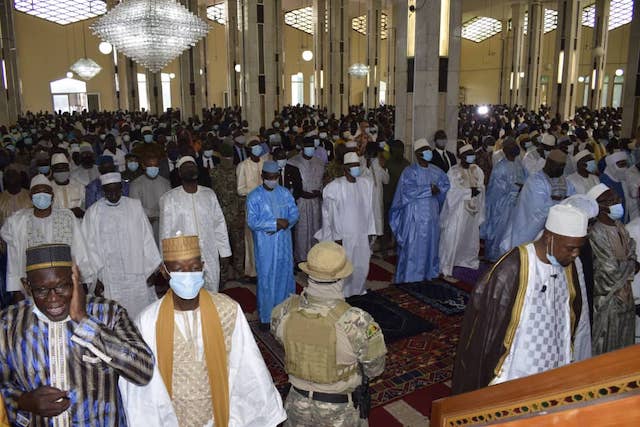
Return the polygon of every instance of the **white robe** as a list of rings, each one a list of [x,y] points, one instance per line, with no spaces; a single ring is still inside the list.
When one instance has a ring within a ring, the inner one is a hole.
[[[279,393],[273,384],[270,374],[263,360],[241,308],[238,306],[233,334],[231,340],[231,349],[228,355],[230,416],[228,427],[275,427],[287,418]],[[151,382],[145,386],[134,385],[121,377],[119,384],[128,424],[132,426],[178,427],[178,423],[171,399],[167,391],[156,362]],[[139,315],[135,322],[143,338],[150,348],[153,354],[157,356],[156,335],[156,327],[161,299],[148,307]],[[203,351],[202,334],[197,334],[199,351]],[[185,329],[181,322],[181,316],[175,316],[178,327],[181,331]],[[206,427],[214,426],[212,420]],[[201,330],[200,323],[197,329]]]
[[[70,175],[72,180],[73,179],[85,187],[92,181],[100,177],[99,169],[95,165],[89,169],[85,169],[84,167],[80,166],[73,170]]]
[[[122,196],[118,206],[109,206],[106,199],[102,198],[89,207],[83,219],[82,229],[87,241],[89,255],[98,277],[104,286],[104,297],[116,301],[125,308],[132,318],[152,302],[156,300],[155,287],[147,285],[147,278],[156,271],[162,261],[152,233],[152,229],[139,200]]]
[[[376,235],[381,237],[384,233],[384,216],[383,195],[384,185],[388,184],[390,178],[387,169],[382,168],[377,158],[372,159],[370,167],[365,169],[365,174],[372,180],[373,186],[373,200],[372,198],[374,217],[375,223]]]
[[[472,165],[466,170],[459,164],[452,167],[447,174],[451,186],[446,196],[445,202],[440,215],[440,229],[439,258],[441,272],[446,276],[451,276],[454,266],[466,267],[473,269],[479,269],[479,260],[478,256],[480,247],[479,227],[485,220],[485,198],[484,175],[481,169],[476,165]],[[477,187],[480,192],[476,197],[472,197],[471,187]]]
[[[576,191],[576,194],[586,194],[589,190],[601,182],[598,176],[594,174],[590,174],[587,178],[582,177],[578,172],[575,172],[567,176],[567,180],[572,183]]]
[[[32,208],[26,208],[18,211],[6,220],[0,231],[1,238],[7,243],[8,251],[7,274],[7,291],[24,291],[20,279],[26,277],[26,250],[30,247],[44,244],[59,243],[70,245],[73,259],[79,268],[82,282],[88,284],[92,290],[95,279],[94,271],[88,256],[85,238],[82,233],[79,223],[71,211],[66,209],[53,209],[51,215],[45,218],[35,218]]]
[[[375,221],[372,204],[373,196],[373,185],[369,177],[358,177],[355,183],[349,183],[345,177],[338,177],[325,187],[323,191],[322,220],[322,228],[314,235],[318,241],[336,241],[341,240],[348,259],[352,262],[354,270],[352,275],[345,280],[344,291],[345,298],[366,293],[366,280],[368,275],[371,252],[368,237],[375,234]]]
[[[640,184],[640,172],[636,166],[631,166],[626,170],[625,178],[622,183],[625,196],[625,202],[629,217],[631,221],[640,216],[639,200]]]
[[[263,163],[270,158],[265,156],[261,156],[258,162],[254,162],[250,157],[238,164],[236,169],[237,185],[237,191],[240,196],[245,197],[252,191],[260,185],[262,185],[262,178],[261,176]],[[254,277],[257,275],[255,264],[254,243],[252,233],[245,222],[245,232],[244,236],[245,248],[245,276]]]
[[[114,153],[108,150],[104,150],[103,154],[106,155],[110,155],[112,156],[114,160],[114,164],[119,172],[124,172],[126,169],[126,164],[125,157],[126,153],[121,149],[120,148],[116,148],[116,152]]]
[[[85,205],[85,187],[77,181],[70,179],[68,185],[59,185],[53,180],[51,184],[54,196],[53,205],[54,208],[61,208],[70,209],[79,208],[84,209]]]
[[[198,235],[199,239],[202,257],[204,263],[205,288],[213,292],[217,292],[219,287],[220,266],[219,259],[231,256],[231,252],[227,230],[226,222],[214,190],[199,185],[195,194],[186,193],[182,186],[165,193],[160,199],[160,240],[176,236],[177,231],[185,235]]]
[[[640,260],[640,216],[630,222],[625,227],[629,233],[631,237],[636,241],[636,255]],[[632,287],[634,302],[636,305],[640,304],[640,272],[634,276]],[[640,316],[636,316],[635,341],[636,344],[640,343]]]

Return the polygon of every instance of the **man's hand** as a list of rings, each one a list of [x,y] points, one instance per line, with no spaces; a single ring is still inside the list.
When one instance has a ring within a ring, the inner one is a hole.
[[[81,208],[77,207],[72,209],[71,210],[77,219],[81,219],[84,217],[84,213],[85,213]]]
[[[277,221],[277,230],[284,230],[288,228],[289,223],[287,219],[282,218],[278,218]]]
[[[432,195],[436,196],[440,194],[440,190],[435,184],[431,184],[431,191]]]
[[[69,408],[71,402],[68,396],[68,392],[49,386],[43,386],[34,390],[22,394],[18,399],[18,409],[25,411],[30,412],[36,415],[44,417],[52,417],[60,414]]]
[[[103,297],[104,293],[104,287],[103,283],[99,280],[97,280],[96,286],[94,292],[95,295],[98,296]]]
[[[480,194],[480,192],[478,188],[476,187],[471,187],[472,193],[472,197],[475,197]]]
[[[86,295],[83,288],[80,284],[79,277],[79,273],[78,269],[75,264],[72,269],[73,292],[71,301],[69,314],[72,320],[76,322],[79,322],[88,317],[86,311]]]
[[[378,156],[379,166],[380,164],[381,168],[385,169],[386,161],[386,159],[385,159],[382,151],[381,151]]]

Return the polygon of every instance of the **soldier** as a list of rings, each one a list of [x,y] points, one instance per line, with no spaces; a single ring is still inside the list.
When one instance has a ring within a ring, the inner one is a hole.
[[[342,247],[334,242],[325,241],[316,245],[309,251],[307,261],[299,264],[300,268],[309,275],[307,286],[301,295],[293,295],[275,308],[272,313],[271,332],[284,345],[286,356],[286,368],[292,386],[285,404],[288,418],[284,425],[294,427],[327,425],[327,420],[331,420],[331,427],[359,427],[368,426],[368,379],[378,376],[384,371],[386,350],[383,334],[379,326],[367,312],[346,303],[343,296],[343,280],[352,273],[353,267]]]

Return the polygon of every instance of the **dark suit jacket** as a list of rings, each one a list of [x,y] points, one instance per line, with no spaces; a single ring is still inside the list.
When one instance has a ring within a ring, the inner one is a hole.
[[[238,147],[235,143],[232,148],[233,148],[234,157],[233,155],[234,163],[234,165],[237,165],[244,160],[248,159],[250,154],[248,151],[244,146],[242,147]],[[244,153],[244,158],[243,158],[239,155],[239,151],[240,152]]]
[[[440,154],[435,148],[433,151],[433,157],[431,163],[443,170],[446,174],[448,172],[449,168],[445,159]],[[457,163],[455,155],[450,152],[445,150],[445,153],[449,158],[450,163],[452,167]]]
[[[284,170],[284,181],[283,179],[283,175],[281,172],[279,180],[279,184],[290,190],[295,200],[296,200],[300,197],[303,190],[301,175],[298,168],[292,165],[286,164]]]

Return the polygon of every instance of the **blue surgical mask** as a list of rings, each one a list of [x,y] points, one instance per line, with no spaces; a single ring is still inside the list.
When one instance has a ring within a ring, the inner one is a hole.
[[[139,163],[135,161],[132,161],[127,163],[127,167],[129,171],[133,172],[137,171],[139,167]]]
[[[193,272],[171,272],[169,284],[174,293],[181,298],[187,300],[194,299],[198,294],[204,283],[203,271],[197,271]]]
[[[527,149],[531,147],[532,146],[532,142],[530,141],[526,141],[524,144],[525,149]]]
[[[609,207],[609,212],[608,216],[612,219],[615,220],[619,220],[623,218],[624,214],[624,208],[622,204],[618,203]]]
[[[32,202],[35,207],[40,210],[46,210],[51,206],[53,197],[50,193],[37,193],[32,196]]]
[[[314,139],[314,147],[317,147],[315,148],[319,147],[320,143],[320,139],[319,138],[315,138],[317,139]]]
[[[466,163],[471,164],[473,164],[474,163],[476,159],[476,155],[467,155],[465,159]]]
[[[280,169],[286,168],[285,167],[287,163],[287,159],[279,159],[281,160],[277,160],[278,165]]]
[[[350,167],[349,172],[352,177],[358,177],[361,175],[361,171],[359,166],[352,166],[354,167]]]
[[[273,189],[277,187],[278,185],[278,181],[277,179],[275,180],[263,180],[264,183],[268,188]]]
[[[251,147],[251,154],[257,157],[259,157],[262,153],[262,147],[259,145],[255,145]]]
[[[50,166],[46,165],[44,166],[38,166],[38,168],[37,169],[39,174],[47,175],[48,174],[50,170]]]
[[[426,150],[422,152],[422,158],[426,161],[428,162],[432,160],[433,156],[433,152],[430,150]]]
[[[153,135],[151,134],[146,134],[143,136],[145,144],[146,143],[152,143],[153,141]]]
[[[159,173],[159,168],[154,166],[151,166],[146,168],[146,173],[148,177],[152,178],[152,179],[157,177]]]
[[[555,267],[562,267],[562,265],[560,263],[552,253],[553,251],[553,238],[552,236],[551,243],[551,247],[550,251],[546,254],[546,256],[551,265]]]
[[[315,153],[315,147],[304,147],[303,151],[305,156],[308,157],[313,157]]]
[[[597,170],[597,165],[595,161],[596,160],[590,160],[586,162],[586,169],[588,172],[592,174],[596,172]]]

